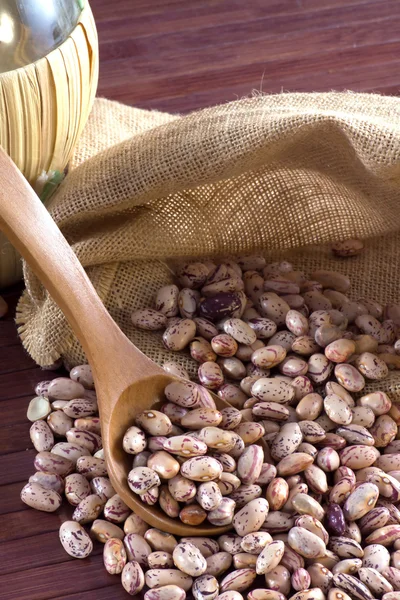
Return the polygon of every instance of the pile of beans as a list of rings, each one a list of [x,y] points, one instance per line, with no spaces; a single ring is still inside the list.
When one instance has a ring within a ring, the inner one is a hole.
[[[75,367],[69,377],[39,384],[29,410],[32,442],[37,450],[36,472],[22,491],[22,500],[38,510],[57,511],[63,494],[75,508],[72,519],[60,527],[60,541],[69,555],[82,559],[91,553],[94,540],[104,543],[104,566],[110,574],[120,574],[123,587],[131,596],[143,591],[145,600],[183,600],[189,591],[196,600],[248,600],[400,600],[400,408],[381,390],[362,395],[365,382],[382,380],[399,363],[400,305],[382,306],[370,299],[349,300],[350,281],[339,273],[315,272],[309,279],[286,263],[266,265],[261,257],[244,257],[234,263],[186,265],[178,274],[183,289],[169,285],[171,303],[164,287],[157,296],[156,308],[134,313],[134,322],[149,329],[165,327],[164,344],[179,351],[187,347],[199,364],[201,385],[189,381],[186,372],[174,361],[163,366],[167,372],[185,378],[167,386],[162,407],[141,413],[124,436],[123,448],[133,456],[128,485],[145,503],[158,504],[167,515],[187,523],[232,524],[232,531],[217,538],[188,537],[180,539],[148,526],[123,503],[110,484],[103,455],[95,392],[89,366]],[[209,390],[214,391],[232,406],[218,411]],[[187,298],[193,298],[191,316],[187,315]],[[222,353],[225,346],[236,350],[230,356]],[[209,294],[206,286],[221,283]],[[220,280],[217,271],[229,274]],[[234,359],[233,369],[225,361]]]
[[[269,483],[276,476],[276,469],[271,465],[265,463],[263,448],[255,444],[266,432],[261,424],[253,422],[242,422],[242,413],[234,407],[228,407],[218,411],[211,395],[206,389],[189,381],[175,381],[166,387],[165,394],[168,401],[157,410],[146,410],[137,416],[136,425],[128,429],[123,440],[124,451],[134,455],[133,467],[128,476],[128,486],[144,502],[153,506],[156,502],[169,517],[178,518],[187,525],[199,525],[206,519],[213,525],[224,526],[232,523],[237,532],[242,531],[244,519],[255,532],[262,524],[268,510],[268,501],[260,497],[262,493],[261,485]],[[252,499],[256,510],[249,515],[247,505]],[[242,509],[234,516],[235,508]]]
[[[400,369],[400,306],[391,304],[384,307],[373,299],[365,298],[350,299],[347,294],[351,288],[350,280],[341,273],[319,270],[307,276],[287,262],[266,265],[264,257],[254,256],[215,265],[211,263],[194,263],[183,266],[177,274],[181,289],[175,284],[162,287],[156,296],[155,307],[136,311],[131,315],[135,326],[147,330],[165,329],[162,342],[170,351],[181,351],[188,348],[193,359],[199,363],[198,378],[201,384],[209,389],[217,391],[222,398],[240,408],[251,393],[253,382],[262,377],[270,377],[272,368],[283,380],[298,385],[320,386],[332,376],[350,392],[360,392],[365,385],[365,379],[380,380],[386,377],[389,369]],[[239,382],[244,395],[237,391],[234,381]],[[183,376],[187,374],[173,369],[169,372]]]

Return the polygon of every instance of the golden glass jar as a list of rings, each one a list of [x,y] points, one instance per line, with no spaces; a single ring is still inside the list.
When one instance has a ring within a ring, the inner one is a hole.
[[[96,92],[98,76],[98,50],[97,35],[92,13],[87,0],[0,0],[0,144],[7,152],[34,188],[38,182],[60,178],[66,166],[89,115]],[[5,238],[0,235],[0,288],[15,283],[21,276],[21,266],[19,257]]]

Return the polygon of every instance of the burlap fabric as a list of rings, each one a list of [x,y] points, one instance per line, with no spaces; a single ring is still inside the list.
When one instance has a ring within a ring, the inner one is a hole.
[[[400,230],[400,99],[352,93],[286,94],[248,98],[181,117],[135,109],[98,99],[72,161],[70,171],[48,208],[88,273],[111,315],[134,343],[159,364],[172,356],[163,349],[160,334],[137,331],[130,322],[131,311],[151,304],[158,287],[172,281],[171,264],[182,258],[209,257],[261,252],[273,260],[287,255],[299,269],[334,268],[350,275],[353,282],[353,299],[364,295],[383,302],[399,302]],[[22,343],[37,363],[45,365],[62,356],[69,366],[86,360],[64,317],[28,267],[24,265],[26,290],[19,304],[17,317]],[[365,254],[355,259],[336,260],[324,244],[354,236],[367,239]],[[394,397],[400,389],[396,375],[392,373],[389,381],[378,384],[381,389],[390,389]],[[189,355],[173,355],[194,374],[195,370]]]

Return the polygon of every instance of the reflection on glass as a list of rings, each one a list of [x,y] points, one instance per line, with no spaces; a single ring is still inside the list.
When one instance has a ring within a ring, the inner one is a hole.
[[[0,0],[0,72],[9,71],[29,64],[41,58],[58,46],[67,38],[76,25],[83,7],[84,0]]]

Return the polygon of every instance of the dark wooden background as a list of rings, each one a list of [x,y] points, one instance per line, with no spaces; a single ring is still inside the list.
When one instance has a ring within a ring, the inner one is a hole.
[[[254,92],[350,90],[397,95],[400,87],[400,16],[398,0],[91,0],[100,39],[100,72],[99,95],[143,108],[185,113],[212,104],[225,102]],[[13,289],[4,294],[10,303],[9,316],[0,322],[0,521],[0,600],[117,600],[129,597],[120,586],[118,577],[108,575],[103,569],[100,544],[89,559],[82,561],[69,559],[58,542],[58,529],[69,509],[64,508],[57,514],[40,513],[24,507],[19,498],[20,489],[33,471],[34,452],[29,441],[26,409],[36,382],[54,375],[39,370],[25,353],[18,341],[13,316],[19,290]]]

